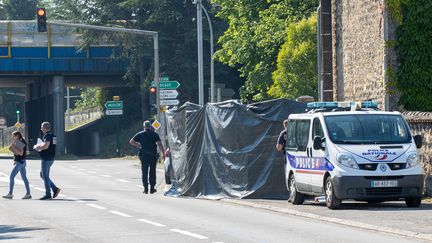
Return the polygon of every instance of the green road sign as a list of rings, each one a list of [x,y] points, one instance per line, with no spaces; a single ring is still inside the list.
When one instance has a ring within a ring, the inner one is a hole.
[[[159,84],[159,88],[162,89],[177,89],[180,85],[181,84],[177,81],[161,81]]]
[[[169,77],[162,77],[161,76],[160,81],[169,81]]]
[[[105,104],[106,109],[109,110],[114,110],[123,109],[123,101],[107,101]]]

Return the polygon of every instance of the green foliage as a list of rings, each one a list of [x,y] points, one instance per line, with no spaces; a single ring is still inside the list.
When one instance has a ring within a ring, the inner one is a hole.
[[[74,111],[75,110],[83,110],[91,108],[100,107],[102,107],[100,103],[101,103],[102,93],[102,89],[100,88],[83,88],[81,94],[81,99],[76,102]]]
[[[389,12],[391,17],[399,24],[403,23],[402,22],[402,20],[401,5],[403,0],[385,0],[385,5]]]
[[[242,76],[246,78],[246,82],[244,86],[241,90],[241,97],[243,101],[254,100],[261,100],[269,98],[267,91],[272,83],[272,74],[276,69],[276,61],[279,49],[286,39],[286,27],[290,24],[310,15],[314,11],[319,1],[313,0],[268,0],[264,1],[248,0],[237,1],[227,0],[214,0],[212,1],[220,6],[220,10],[216,15],[229,23],[229,27],[218,41],[222,48],[216,52],[216,58],[220,61],[232,67],[238,68]]]
[[[408,110],[432,111],[432,99],[429,97],[432,92],[432,35],[432,1],[428,0],[405,0],[401,2],[401,12],[403,17],[403,21],[398,28],[397,50],[398,50],[399,67],[397,71],[397,87],[401,95],[400,103]]]
[[[0,0],[0,17],[1,19],[14,20],[32,20],[36,18],[36,9],[39,2],[38,0],[4,0],[2,4]]]
[[[317,44],[316,31],[317,17],[315,15],[290,25],[287,30],[287,41],[283,44],[277,60],[277,69],[273,74],[274,83],[269,89],[268,94],[276,98],[287,98],[294,99],[302,95],[309,95],[317,98]]]

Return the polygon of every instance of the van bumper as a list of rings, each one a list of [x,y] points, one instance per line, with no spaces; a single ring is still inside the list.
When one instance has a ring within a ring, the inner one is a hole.
[[[336,177],[332,178],[333,183],[336,196],[339,199],[346,199],[363,200],[376,199],[397,200],[401,198],[414,197],[421,197],[423,192],[423,186],[424,182],[423,175],[405,175],[403,176],[389,176],[385,177],[377,176],[352,176]],[[397,187],[372,187],[372,181],[397,181]]]

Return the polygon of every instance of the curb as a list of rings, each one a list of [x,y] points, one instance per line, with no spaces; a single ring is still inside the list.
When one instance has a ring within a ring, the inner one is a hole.
[[[348,226],[370,230],[375,231],[387,233],[423,240],[430,241],[432,242],[432,234],[428,234],[420,233],[404,230],[399,230],[387,227],[385,227],[364,223],[347,220],[341,219],[322,216],[310,213],[307,213],[299,211],[286,208],[275,207],[271,206],[267,206],[252,202],[248,202],[243,200],[227,199],[221,199],[221,201],[229,203],[267,210],[283,213],[306,218],[310,219],[319,220],[325,222],[329,222],[338,224]]]

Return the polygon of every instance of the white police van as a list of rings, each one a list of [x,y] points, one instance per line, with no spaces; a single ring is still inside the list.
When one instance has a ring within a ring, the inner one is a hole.
[[[286,176],[289,199],[293,204],[303,204],[305,195],[314,196],[325,196],[326,206],[331,209],[340,208],[342,200],[350,199],[375,203],[392,200],[404,199],[407,207],[420,207],[423,188],[423,170],[419,160],[417,149],[422,146],[422,139],[420,135],[412,136],[408,124],[399,112],[386,112],[377,110],[377,103],[372,100],[362,102],[316,102],[308,103],[308,113],[298,114],[291,114],[288,119],[286,147]]]

